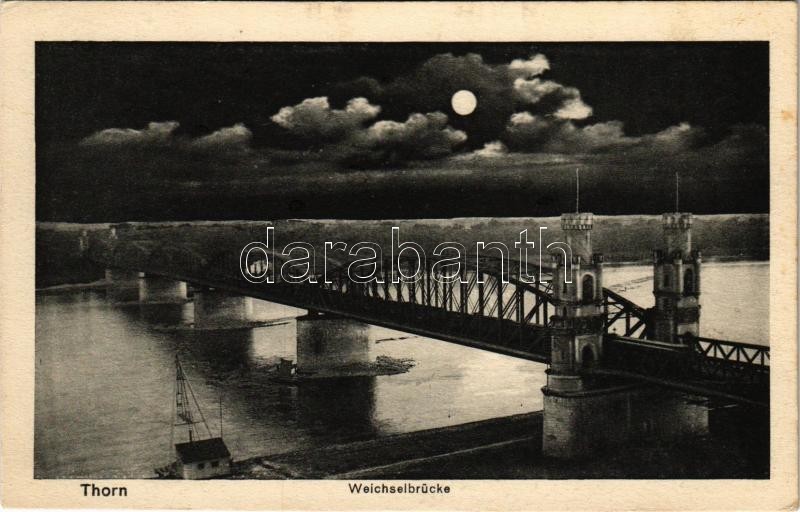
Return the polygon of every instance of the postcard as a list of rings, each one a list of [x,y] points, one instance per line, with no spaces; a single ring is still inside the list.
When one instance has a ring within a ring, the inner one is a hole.
[[[13,507],[316,510],[775,510],[797,508],[797,4],[790,2],[331,2],[97,2],[4,2],[0,8],[0,121],[2,310],[0,314],[1,500]]]

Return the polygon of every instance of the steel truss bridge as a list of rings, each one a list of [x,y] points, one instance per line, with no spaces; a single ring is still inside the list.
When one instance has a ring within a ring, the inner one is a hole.
[[[391,283],[391,262],[383,262],[379,282],[356,283],[347,275],[348,261],[330,259],[325,274],[316,271],[316,283],[285,281],[276,269],[274,283],[251,283],[240,272],[240,248],[219,251],[216,255],[190,244],[176,247],[146,240],[120,241],[109,243],[93,243],[88,255],[90,259],[106,268],[128,269],[299,308],[332,314],[402,331],[542,363],[550,363],[550,335],[556,328],[551,319],[559,305],[551,289],[552,267],[545,268],[545,281],[533,284],[520,280],[515,263],[504,269],[501,260],[490,258],[472,259],[461,265],[458,282],[443,282],[434,260],[428,258],[423,268],[415,268],[417,259],[400,261],[400,268],[406,276],[420,270],[420,279]],[[685,339],[683,345],[646,339],[647,311],[614,291],[604,288],[602,296],[604,352],[598,363],[585,369],[588,376],[614,377],[654,384],[702,396],[761,406],[769,405],[769,347],[707,338]],[[265,270],[264,261],[256,258],[246,262],[253,275],[259,275]],[[276,253],[274,263],[280,265],[289,259]]]

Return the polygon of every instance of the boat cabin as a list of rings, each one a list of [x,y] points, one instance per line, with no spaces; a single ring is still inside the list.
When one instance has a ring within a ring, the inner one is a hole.
[[[221,437],[175,444],[175,449],[177,456],[177,476],[184,479],[204,479],[227,475],[231,473],[231,455]]]

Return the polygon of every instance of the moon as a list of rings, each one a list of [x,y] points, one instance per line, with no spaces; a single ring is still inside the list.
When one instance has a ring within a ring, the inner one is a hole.
[[[471,114],[475,109],[477,105],[477,98],[470,90],[458,90],[452,97],[451,102],[453,110],[458,114],[464,116]]]

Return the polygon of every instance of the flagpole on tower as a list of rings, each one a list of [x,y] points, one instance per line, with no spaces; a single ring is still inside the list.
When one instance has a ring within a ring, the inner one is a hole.
[[[675,175],[675,212],[678,213],[680,212],[679,207],[679,174],[676,170]]]
[[[577,166],[575,172],[576,176],[576,213],[579,213],[579,201],[580,187],[579,172],[580,168]]]

